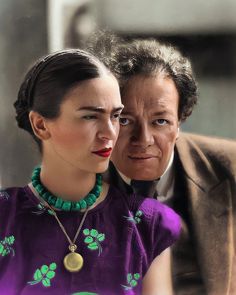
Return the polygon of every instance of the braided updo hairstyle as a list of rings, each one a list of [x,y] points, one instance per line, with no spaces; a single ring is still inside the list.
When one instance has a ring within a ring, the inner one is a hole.
[[[16,112],[16,120],[19,127],[29,132],[37,143],[41,152],[41,141],[34,134],[29,118],[29,112],[32,110],[46,118],[51,119],[58,117],[60,113],[60,106],[66,94],[69,90],[80,82],[102,76],[104,72],[108,72],[104,65],[100,62],[92,55],[82,50],[72,49],[67,49],[50,54],[38,60],[27,73],[19,90],[17,99],[14,104]]]

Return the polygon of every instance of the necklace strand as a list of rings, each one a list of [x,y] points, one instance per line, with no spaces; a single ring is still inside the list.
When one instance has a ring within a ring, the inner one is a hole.
[[[63,226],[54,209],[48,204],[47,204],[49,208],[50,208],[62,231],[65,235],[71,247],[75,247],[74,251],[76,250],[77,246],[75,244],[76,241],[83,225],[87,215],[89,208],[87,208],[80,223],[73,240],[73,242],[67,233],[64,226]]]
[[[33,171],[31,179],[33,187],[44,200],[50,205],[57,209],[59,209],[65,211],[80,211],[89,207],[93,205],[96,201],[98,197],[99,197],[102,190],[102,178],[101,174],[96,174],[96,181],[94,186],[92,190],[82,199],[76,202],[71,201],[67,201],[62,198],[58,196],[56,196],[49,192],[46,187],[43,186],[40,179],[41,167],[36,167]]]

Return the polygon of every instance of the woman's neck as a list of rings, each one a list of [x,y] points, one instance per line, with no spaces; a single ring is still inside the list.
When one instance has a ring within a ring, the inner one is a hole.
[[[65,168],[61,169],[52,165],[42,163],[40,178],[42,183],[53,195],[58,196],[65,200],[74,201],[78,201],[82,199],[91,191],[95,184],[96,178],[95,173],[88,172],[79,170],[74,168],[68,169]]]

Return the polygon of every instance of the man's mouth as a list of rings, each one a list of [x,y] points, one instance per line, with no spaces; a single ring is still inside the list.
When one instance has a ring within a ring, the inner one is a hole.
[[[110,148],[105,148],[97,151],[91,152],[93,153],[101,157],[102,157],[106,158],[110,156],[112,151],[112,150],[111,146]]]
[[[149,154],[141,154],[137,155],[130,155],[127,157],[133,160],[146,160],[154,158],[158,158],[156,156]]]

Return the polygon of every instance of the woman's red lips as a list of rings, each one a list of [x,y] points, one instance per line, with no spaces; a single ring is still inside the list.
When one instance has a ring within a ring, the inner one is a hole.
[[[104,148],[106,149],[102,149],[97,151],[92,152],[95,154],[102,157],[109,157],[111,154],[112,148]]]

